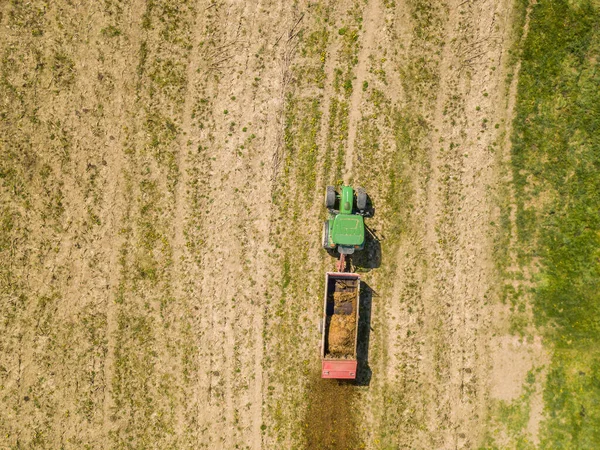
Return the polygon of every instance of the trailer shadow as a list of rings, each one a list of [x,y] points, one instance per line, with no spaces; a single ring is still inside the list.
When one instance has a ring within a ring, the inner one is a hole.
[[[369,386],[372,374],[369,364],[369,345],[371,329],[371,314],[373,297],[377,297],[377,293],[365,282],[361,281],[358,333],[356,350],[358,363],[356,380],[321,379],[320,367],[310,376],[306,390],[307,394],[307,406],[302,426],[305,443],[304,448],[326,450],[364,448],[365,443],[361,441],[359,432],[360,420],[356,413],[355,403],[359,398],[360,389],[356,389],[357,386]]]
[[[371,327],[371,309],[373,296],[377,295],[366,282],[361,281],[360,301],[358,330],[357,347],[357,358],[358,362],[357,375],[354,383],[359,386],[369,386],[371,380],[372,372],[369,366],[369,346]]]

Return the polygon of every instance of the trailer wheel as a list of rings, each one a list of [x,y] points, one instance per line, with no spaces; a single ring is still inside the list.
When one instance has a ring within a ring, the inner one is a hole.
[[[364,211],[366,209],[367,205],[367,196],[366,191],[363,187],[358,187],[356,191],[357,191],[357,207],[360,211]]]
[[[326,190],[325,199],[325,206],[329,209],[333,209],[335,205],[336,195],[334,186],[327,186]]]

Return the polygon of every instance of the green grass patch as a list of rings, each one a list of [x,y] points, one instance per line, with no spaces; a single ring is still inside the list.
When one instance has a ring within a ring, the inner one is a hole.
[[[600,55],[600,33],[596,24],[600,22],[600,13],[589,4],[584,3],[575,8],[562,1],[546,5],[535,5],[532,15],[530,34],[525,43],[513,140],[514,181],[518,199],[517,226],[519,242],[530,248],[529,256],[542,257],[543,267],[535,296],[541,324],[555,323],[558,330],[552,335],[561,347],[571,341],[588,345],[600,341],[599,301],[600,269],[598,262],[600,251],[599,217],[600,203],[600,136],[597,131],[600,126],[600,78],[598,59]]]
[[[600,409],[599,354],[593,350],[600,344],[600,232],[600,178],[597,173],[600,166],[600,28],[600,10],[591,2],[552,1],[536,3],[532,8],[529,33],[523,45],[521,69],[514,127],[512,156],[514,187],[517,200],[517,235],[522,264],[540,261],[540,270],[533,293],[534,315],[555,349],[544,391],[545,417],[541,430],[542,448],[600,448],[600,433],[597,426]]]

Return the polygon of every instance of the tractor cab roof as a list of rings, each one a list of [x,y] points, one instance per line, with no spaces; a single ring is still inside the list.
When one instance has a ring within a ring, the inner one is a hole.
[[[342,245],[356,246],[364,244],[364,221],[362,215],[338,214],[334,220],[332,236],[332,240],[335,244]]]

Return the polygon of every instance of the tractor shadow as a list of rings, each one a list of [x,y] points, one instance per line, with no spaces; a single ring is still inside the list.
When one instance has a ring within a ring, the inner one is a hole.
[[[366,282],[361,281],[360,288],[360,297],[359,316],[357,346],[357,361],[358,359],[357,375],[354,384],[358,386],[369,386],[371,380],[372,372],[369,366],[369,350],[370,334],[372,330],[371,325],[371,319],[372,301],[373,297],[377,295]]]
[[[363,250],[352,255],[352,264],[361,271],[366,272],[380,267],[382,259],[381,242],[384,238],[377,233],[377,230],[370,228],[365,220],[365,245]],[[369,219],[375,217],[375,208],[371,197],[367,194],[367,205],[364,214],[365,219]]]
[[[380,267],[382,261],[381,242],[382,238],[378,236],[376,230],[372,229],[365,225],[365,245],[363,250],[355,252],[351,257],[353,265],[361,271],[366,272]]]

